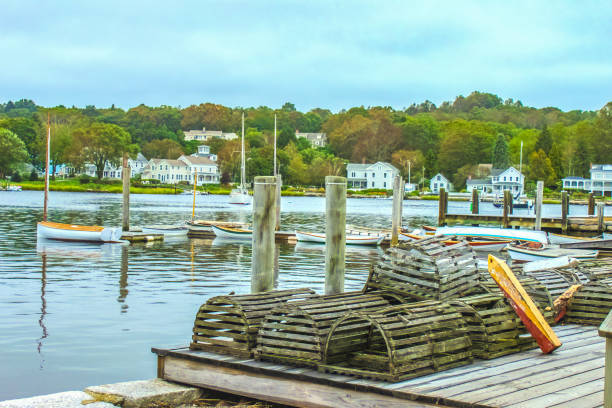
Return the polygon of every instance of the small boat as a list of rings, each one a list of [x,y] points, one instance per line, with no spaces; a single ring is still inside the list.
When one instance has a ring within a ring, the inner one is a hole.
[[[468,245],[472,247],[476,251],[490,251],[495,252],[500,251],[506,247],[513,240],[469,240]],[[425,236],[412,233],[400,232],[399,235],[399,240],[404,241],[413,241],[427,237]],[[458,243],[459,241],[451,239],[444,242],[447,246],[453,245]]]
[[[238,228],[223,227],[219,225],[211,225],[212,230],[217,237],[226,239],[243,240],[252,240],[252,230],[249,230]]]
[[[548,233],[550,243],[556,244],[575,243],[581,242],[592,241],[600,239],[599,237],[585,237],[573,236],[561,234],[552,233]]]
[[[239,222],[213,221],[205,220],[187,220],[185,223],[186,227],[189,231],[200,232],[212,232],[212,225],[214,225],[228,228],[233,228],[246,229],[250,224]]]
[[[142,227],[142,233],[158,234],[162,234],[165,236],[182,236],[186,235],[189,230],[185,225],[151,225]]]
[[[233,189],[230,194],[229,204],[233,204],[246,205],[251,204],[252,198],[248,194],[247,189],[245,185],[245,160],[244,137],[244,113],[242,116],[242,128],[241,151],[241,180],[240,185],[237,189]]]
[[[51,135],[49,115],[48,116],[48,127],[46,149],[46,166],[44,192],[43,217],[43,221],[37,223],[37,237],[47,239],[66,241],[99,242],[120,242],[122,232],[120,228],[108,228],[101,226],[89,226],[59,223],[47,221],[48,207],[49,179],[49,169],[51,141]]]
[[[39,238],[67,241],[102,242],[120,242],[122,233],[120,228],[107,228],[100,226],[86,226],[60,223],[45,221],[40,221],[37,226],[37,234]]]
[[[513,260],[522,261],[537,261],[565,256],[579,260],[592,259],[597,258],[599,251],[595,250],[573,249],[560,248],[559,246],[545,245],[538,247],[527,244],[509,244],[506,248],[508,253]]]
[[[567,268],[576,266],[579,261],[566,255],[562,256],[553,258],[548,258],[541,260],[528,262],[523,265],[523,272],[528,273],[532,272],[543,271],[560,268]]]
[[[6,191],[10,191],[15,192],[22,191],[22,186],[18,185],[9,185],[6,187]]]
[[[475,239],[506,240],[516,240],[540,243],[541,244],[547,244],[549,243],[547,234],[543,231],[523,230],[519,230],[508,228],[481,227],[461,226],[456,226],[454,227],[441,227],[436,229],[436,235],[451,235],[465,237],[471,237]]]
[[[542,352],[548,354],[562,345],[555,333],[546,321],[537,307],[505,262],[492,255],[488,255],[488,270],[493,279],[494,279],[525,326],[537,342]]]
[[[520,208],[529,209],[533,208],[534,202],[531,200],[520,199],[520,193],[513,197],[512,203],[512,207],[515,208]],[[494,207],[498,208],[502,208],[503,206],[503,198],[501,197],[497,197],[493,202]]]
[[[347,245],[379,245],[383,240],[385,236],[369,236],[347,235],[345,241]],[[298,231],[295,231],[296,237],[298,242],[305,242],[324,243],[326,242],[326,238],[325,234],[314,233]]]

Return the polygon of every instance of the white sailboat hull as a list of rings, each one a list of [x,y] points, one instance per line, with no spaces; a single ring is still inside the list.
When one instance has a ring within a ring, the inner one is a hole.
[[[245,240],[252,241],[252,231],[248,230],[230,229],[222,228],[212,225],[211,227],[213,231],[217,237],[225,239],[240,240]]]
[[[185,236],[189,230],[188,228],[184,226],[162,225],[151,225],[153,226],[142,227],[143,233],[158,234],[162,234],[165,236]]]
[[[549,233],[549,238],[550,242],[554,244],[573,243],[581,242],[590,241],[596,240],[596,238],[584,237],[576,237],[560,234]]]
[[[90,227],[66,224],[62,224],[46,222],[39,222],[37,226],[37,234],[40,238],[65,241],[104,242],[116,242],[120,241],[122,233],[120,228]]]
[[[251,204],[251,196],[245,193],[236,193],[232,192],[230,195],[229,203],[231,204],[235,204],[246,205]]]
[[[548,237],[546,233],[542,231],[523,230],[519,230],[504,228],[480,227],[458,226],[456,227],[443,227],[437,228],[435,235],[442,235],[469,236],[474,238],[517,240],[533,242],[538,242],[542,244],[548,244]]]
[[[384,238],[384,236],[346,236],[346,245],[377,245],[381,243]],[[326,238],[325,234],[319,234],[296,231],[295,232],[298,242],[309,242],[324,243],[326,242]]]

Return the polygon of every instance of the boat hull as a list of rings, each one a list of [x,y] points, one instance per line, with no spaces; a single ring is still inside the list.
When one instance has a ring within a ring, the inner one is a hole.
[[[498,252],[505,248],[511,241],[509,240],[482,240],[480,241],[469,241],[468,244],[470,246],[476,251]],[[399,241],[416,241],[423,238],[427,238],[425,236],[409,233],[399,232]],[[444,242],[447,246],[456,244],[458,241],[453,240],[449,240]]]
[[[441,227],[436,230],[436,235],[451,235],[467,237],[480,238],[494,240],[517,240],[533,242],[538,242],[542,244],[546,244],[549,242],[547,234],[541,231],[523,230],[518,230],[507,228],[475,227],[469,227]]]
[[[593,259],[597,258],[599,252],[595,250],[563,250],[563,248],[555,248],[555,251],[544,249],[538,250],[521,248],[511,245],[507,245],[507,251],[509,255],[513,260],[522,261],[539,261],[549,259],[553,259],[562,256],[566,256],[580,260]]]
[[[245,193],[235,192],[231,192],[229,200],[229,204],[243,205],[247,205],[251,204],[252,197]]]
[[[347,245],[364,245],[375,246],[379,244],[385,238],[382,236],[347,236],[345,241]],[[305,232],[295,231],[296,237],[298,242],[303,242],[326,243],[326,236],[323,234],[318,234]]]
[[[252,231],[248,230],[238,229],[225,228],[218,226],[212,225],[211,228],[217,237],[225,239],[240,240],[245,240],[252,241]]]
[[[187,227],[179,226],[150,226],[146,227],[142,227],[143,233],[156,234],[162,234],[165,236],[185,236],[189,230]]]
[[[121,240],[121,228],[112,228],[83,226],[68,224],[64,224],[48,222],[39,222],[37,225],[37,233],[38,237],[46,239],[65,241],[88,242],[117,242]]]

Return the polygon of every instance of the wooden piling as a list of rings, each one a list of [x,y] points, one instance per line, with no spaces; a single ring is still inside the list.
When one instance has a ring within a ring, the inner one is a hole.
[[[472,214],[478,214],[479,212],[479,197],[478,190],[474,188],[472,191]]]
[[[569,207],[568,202],[569,200],[567,191],[562,191],[561,194],[561,206],[562,228],[562,233],[565,234],[567,233],[568,225],[568,211]]]
[[[543,191],[544,185],[543,181],[537,181],[536,202],[535,214],[536,216],[535,225],[534,230],[541,230],[542,213]]]
[[[325,180],[326,186],[326,242],[325,265],[325,294],[328,295],[340,293],[344,292],[345,256],[346,230],[346,199],[347,181],[345,177],[331,176],[326,176]]]
[[[281,197],[282,177],[280,173],[276,175],[276,214],[275,229],[276,231],[280,231],[281,223],[281,219],[280,215],[281,209]]]
[[[445,189],[440,187],[439,192],[439,209],[438,222],[438,226],[443,226],[445,223],[446,210],[445,206],[446,202],[445,193]]]
[[[131,169],[128,163],[128,157],[126,154],[123,158],[122,179],[123,183],[122,188],[123,197],[122,214],[122,231],[129,231],[130,229],[129,215],[130,201],[130,189]]]
[[[401,190],[402,188],[402,178],[398,175],[394,178],[393,187],[393,194],[392,217],[391,246],[395,246],[398,244],[399,236],[399,232],[401,228],[401,217],[403,193]]]
[[[605,353],[604,382],[604,408],[612,408],[612,312],[610,312],[600,326],[598,332],[600,336],[606,339]]]
[[[588,213],[586,213],[590,216],[593,216],[595,213],[595,202],[594,195],[591,191],[591,193],[589,193],[588,204]]]
[[[276,209],[276,177],[272,176],[259,176],[254,179],[253,209],[252,260],[251,291],[253,293],[269,291],[274,289],[274,261],[275,239]]]
[[[509,219],[508,217],[510,209],[510,203],[512,199],[511,192],[507,190],[504,190],[503,203],[503,211],[502,215],[503,219],[503,228],[508,228],[509,224]]]
[[[605,228],[604,217],[604,204],[602,201],[601,203],[597,203],[597,217],[598,221],[597,222],[598,228],[598,232],[600,233],[604,232]]]

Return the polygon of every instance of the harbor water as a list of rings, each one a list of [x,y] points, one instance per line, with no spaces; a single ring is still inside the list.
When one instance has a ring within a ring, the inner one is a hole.
[[[83,388],[90,385],[155,377],[156,360],[150,351],[151,347],[183,346],[189,344],[195,312],[210,296],[248,293],[250,287],[251,243],[173,237],[152,245],[92,244],[37,242],[36,223],[42,219],[42,192],[0,192],[0,195],[0,373],[0,400],[11,399]],[[121,194],[51,192],[49,219],[57,222],[121,226]],[[324,282],[324,245],[277,244],[277,287],[281,289],[309,287],[322,294]],[[185,195],[131,195],[131,225],[180,223],[191,216],[192,197]],[[282,229],[320,232],[325,230],[325,202],[323,197],[282,197]],[[374,199],[347,199],[347,224],[376,228],[390,228],[392,200]],[[251,222],[251,206],[231,206],[227,196],[197,196],[196,219]],[[379,259],[383,251],[377,248],[349,247],[346,252],[346,290],[360,290],[367,277],[369,265]],[[403,226],[415,228],[423,224],[436,224],[437,201],[406,201],[403,212]],[[469,213],[470,202],[450,202],[450,213]],[[560,213],[560,205],[544,205],[544,216]],[[481,213],[501,213],[490,203],[481,203]],[[586,206],[571,206],[571,215],[586,214]],[[517,214],[528,210],[514,210]]]

